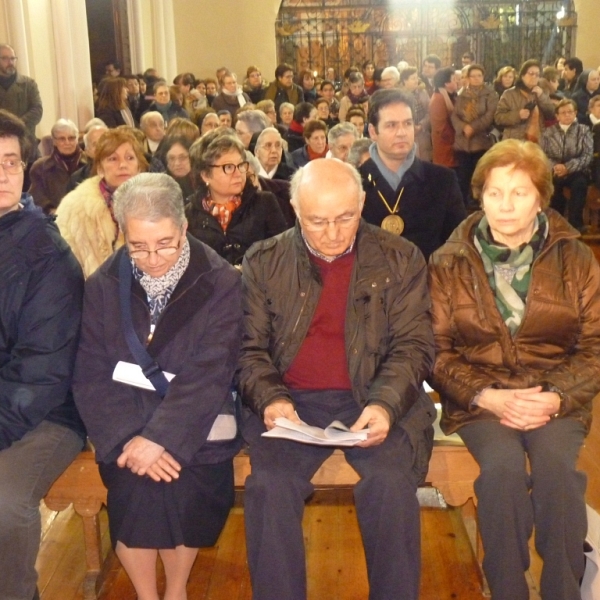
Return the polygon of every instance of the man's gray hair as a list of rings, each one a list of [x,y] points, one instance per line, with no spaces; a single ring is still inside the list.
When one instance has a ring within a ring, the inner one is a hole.
[[[57,133],[63,131],[73,131],[77,137],[79,131],[77,126],[72,120],[62,118],[57,120],[54,124],[51,129],[51,136],[54,138]]]
[[[85,124],[83,131],[86,133],[89,131],[94,127],[101,126],[106,128],[107,127],[105,123],[102,119],[95,117],[91,119]]]
[[[348,163],[352,164],[357,170],[361,163],[361,159],[365,153],[369,153],[369,150],[374,141],[368,138],[360,138],[355,141],[352,146],[349,153],[348,158]]]
[[[283,140],[282,136],[277,128],[270,126],[272,127],[268,127],[261,131],[261,132],[258,136],[256,141],[255,148],[262,146],[262,142],[263,138],[267,135],[271,133],[274,133],[278,135],[281,140]]]
[[[148,111],[141,116],[140,121],[140,127],[142,130],[148,121],[156,119],[160,119],[164,124],[164,117],[160,112],[156,111]]]
[[[83,140],[85,149],[88,149],[88,143],[90,134],[95,131],[101,130],[105,131],[109,128],[105,125],[95,125],[88,129],[87,130],[83,137]]]
[[[123,183],[115,192],[113,206],[114,214],[120,229],[124,232],[127,218],[133,218],[146,221],[154,222],[167,218],[171,219],[176,226],[180,228],[186,223],[182,191],[180,187],[172,177],[163,173],[143,173],[135,176]]]
[[[307,165],[298,169],[293,176],[290,182],[290,191],[291,195],[290,202],[297,214],[299,210],[299,200],[298,202],[299,191],[304,177],[304,173],[307,167],[310,163]],[[363,190],[361,177],[358,171],[351,165],[334,158],[326,158],[321,160],[335,161],[340,165],[347,170],[348,176],[355,184],[358,197],[362,194]]]
[[[271,121],[266,115],[266,114],[259,110],[252,109],[238,113],[237,116],[237,120],[244,122],[252,134],[260,132],[271,125]]]
[[[354,139],[358,139],[359,135],[357,129],[352,123],[348,122],[344,122],[336,125],[329,130],[328,137],[328,144],[331,145],[336,143],[339,138],[349,134],[353,135]]]

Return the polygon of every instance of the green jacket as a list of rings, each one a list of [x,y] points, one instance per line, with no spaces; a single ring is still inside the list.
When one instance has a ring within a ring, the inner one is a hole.
[[[17,116],[23,120],[32,137],[35,138],[35,127],[42,119],[43,109],[38,87],[35,81],[29,77],[17,74],[15,82],[6,90],[0,85],[0,108],[4,109]]]

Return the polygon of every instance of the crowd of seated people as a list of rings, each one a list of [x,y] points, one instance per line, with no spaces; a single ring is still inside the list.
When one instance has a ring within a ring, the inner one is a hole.
[[[64,196],[88,178],[98,174],[94,150],[105,129],[132,127],[142,132],[142,152],[152,171],[166,172],[175,177],[187,198],[195,192],[199,183],[188,165],[174,163],[175,156],[167,157],[175,138],[164,139],[169,123],[181,120],[198,129],[187,142],[174,145],[181,155],[188,153],[196,138],[215,130],[233,129],[245,148],[257,156],[260,166],[257,176],[274,181],[279,201],[290,196],[283,183],[290,179],[297,167],[323,156],[349,157],[350,151],[332,152],[327,133],[346,121],[356,128],[357,140],[368,136],[369,97],[378,89],[400,89],[412,97],[417,157],[455,170],[466,207],[475,207],[470,191],[470,181],[479,159],[498,140],[512,138],[539,142],[552,162],[554,172],[555,190],[551,205],[569,218],[574,227],[585,232],[582,214],[588,184],[600,181],[600,161],[597,149],[600,144],[600,72],[585,68],[577,58],[555,60],[554,64],[544,66],[534,58],[519,65],[503,65],[494,73],[489,73],[466,52],[461,73],[452,66],[443,66],[436,55],[427,56],[420,68],[404,62],[375,70],[372,63],[346,69],[343,80],[330,81],[310,71],[300,72],[295,80],[292,66],[279,64],[270,85],[257,66],[249,66],[244,81],[238,85],[236,74],[223,66],[215,76],[199,80],[192,73],[178,74],[171,86],[151,68],[143,75],[107,76],[97,85],[96,118],[86,125],[80,141],[76,124],[60,118],[51,129],[52,151],[36,161],[29,172],[31,196],[46,213],[55,213]],[[563,101],[571,98],[576,111],[569,123],[559,117],[572,108]],[[564,148],[577,148],[577,162],[573,156],[556,156]],[[278,133],[272,131],[257,145],[261,132],[274,127]],[[570,192],[565,198],[561,191],[567,187]]]
[[[193,73],[180,73],[171,84],[150,69],[142,76],[111,73],[98,83],[95,116],[81,131],[75,123],[61,117],[52,127],[46,150],[30,167],[28,192],[40,211],[54,216],[58,230],[79,263],[86,280],[116,256],[127,241],[126,223],[154,223],[151,201],[136,199],[154,184],[183,200],[183,209],[166,206],[167,224],[160,225],[174,245],[152,250],[136,248],[144,266],[135,271],[158,317],[174,291],[153,266],[169,256],[173,267],[191,259],[199,274],[204,266],[195,260],[199,247],[185,245],[186,233],[219,254],[204,259],[223,269],[221,259],[240,270],[252,245],[276,236],[293,227],[312,238],[327,239],[331,226],[349,232],[358,220],[354,214],[316,223],[301,218],[292,200],[299,190],[303,172],[323,173],[319,159],[332,158],[347,164],[339,173],[361,179],[366,195],[364,219],[373,225],[400,234],[417,245],[427,260],[432,253],[432,288],[437,295],[439,319],[434,325],[437,347],[448,354],[438,362],[435,378],[440,390],[471,416],[487,408],[499,416],[506,407],[489,389],[455,390],[446,366],[449,360],[459,360],[466,371],[474,369],[445,328],[454,298],[447,298],[446,278],[461,281],[462,272],[453,273],[445,261],[463,241],[489,293],[486,302],[498,307],[509,336],[515,337],[529,291],[511,283],[517,271],[532,279],[542,269],[518,262],[542,253],[546,237],[555,253],[557,234],[578,252],[577,231],[586,232],[583,214],[589,184],[600,186],[600,72],[572,58],[545,65],[535,58],[488,73],[472,53],[466,52],[461,71],[430,54],[420,66],[402,62],[378,70],[371,61],[347,68],[339,79],[330,68],[321,77],[308,69],[295,75],[292,65],[278,64],[270,84],[256,65],[249,66],[243,81],[225,67],[200,81]],[[527,236],[503,236],[493,204],[499,194],[516,191],[506,170],[519,172],[532,199],[526,216]],[[522,379],[522,400],[551,406],[552,411],[526,424],[538,427],[573,408],[557,385],[540,373],[538,379]],[[485,445],[469,428],[464,438],[475,454]],[[164,467],[173,478],[180,472],[176,461],[164,456]],[[478,199],[488,202],[484,216],[463,218],[479,208]],[[105,270],[93,280],[111,288],[110,271]],[[552,211],[549,218],[540,217],[549,206],[568,218],[568,224]],[[585,428],[580,427],[570,450],[577,451]],[[513,154],[508,163],[496,148],[499,143]],[[137,569],[128,567],[128,550],[120,547],[121,558],[134,576]],[[501,534],[493,530],[483,542],[494,545]],[[458,300],[469,303],[471,291],[465,287]],[[521,423],[511,402],[512,428]],[[503,240],[520,243],[503,254]],[[4,160],[3,174],[20,169]],[[475,238],[460,237],[475,223]],[[413,221],[405,223],[399,215],[408,210]],[[432,214],[418,214],[422,200]],[[580,310],[586,316],[596,297]],[[587,419],[587,392],[581,401]],[[87,330],[90,358],[94,344]],[[501,358],[491,358],[491,371]],[[494,566],[489,572],[502,581]],[[428,231],[439,223],[435,237]],[[527,530],[518,539],[527,541]]]

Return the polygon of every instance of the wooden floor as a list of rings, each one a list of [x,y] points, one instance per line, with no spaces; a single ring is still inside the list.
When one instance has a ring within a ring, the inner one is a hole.
[[[307,560],[309,600],[366,600],[368,593],[364,556],[350,490],[330,490],[316,493],[307,506],[304,520]],[[443,509],[421,508],[422,552],[421,600],[482,599],[477,567],[459,509]],[[83,534],[80,520],[70,508],[58,514],[43,510],[44,533],[38,561],[39,585],[42,600],[82,600],[85,569],[83,550]],[[246,565],[243,508],[235,507],[215,548],[202,549],[194,566],[188,587],[188,600],[251,600],[251,591],[248,571]],[[135,600],[136,595],[125,573],[113,554],[109,572],[99,596],[99,600]],[[531,600],[539,600],[534,580],[539,581],[539,560],[534,555],[530,580]],[[109,547],[106,513],[102,511],[101,518],[105,553]],[[161,573],[158,584],[165,586]]]

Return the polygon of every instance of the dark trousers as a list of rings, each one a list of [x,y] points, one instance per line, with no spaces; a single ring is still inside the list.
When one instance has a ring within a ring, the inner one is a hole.
[[[583,212],[586,202],[589,179],[585,173],[579,172],[575,172],[563,177],[553,179],[554,187],[554,193],[551,200],[551,207],[564,216],[567,204],[567,200],[564,195],[564,188],[570,188],[570,199],[568,203],[568,221],[574,228],[581,229],[583,226]]]
[[[305,499],[314,491],[310,480],[318,468],[333,451],[331,447],[316,446],[285,440],[258,437],[250,442],[251,474],[246,481],[245,496],[246,533],[249,564],[254,600],[306,600],[306,572],[302,520]],[[361,477],[354,490],[356,509],[366,557],[371,600],[417,600],[419,591],[420,559],[420,520],[415,481],[412,471],[413,452],[407,434],[400,427],[394,427],[382,445],[371,448],[344,448],[346,458]],[[326,391],[322,392],[301,392],[293,395],[297,411],[302,420],[309,424],[324,427],[336,418],[351,426],[362,412],[349,392]]]
[[[584,572],[583,545],[587,530],[585,498],[586,476],[576,470],[576,462],[585,434],[585,428],[581,422],[566,418],[550,421],[547,425],[527,432],[518,431],[502,425],[496,421],[482,421],[463,426],[458,432],[481,468],[481,473],[474,485],[478,501],[478,518],[484,549],[483,568],[491,589],[493,600],[528,600],[529,594],[525,573],[530,564],[528,542],[535,525],[535,547],[544,562],[541,579],[541,595],[544,600],[580,600],[579,582]],[[530,460],[531,475],[526,470],[526,455]]]
[[[485,153],[485,151],[472,152],[455,151],[455,156],[458,162],[457,174],[460,188],[462,193],[465,204],[468,206],[473,200],[471,192],[471,180],[478,161]]]

